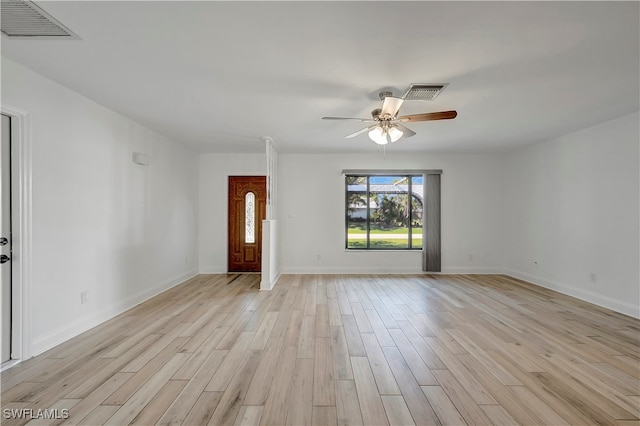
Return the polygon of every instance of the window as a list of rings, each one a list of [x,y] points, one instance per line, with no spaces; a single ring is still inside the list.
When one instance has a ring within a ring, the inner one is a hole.
[[[373,175],[358,175],[346,174],[346,249],[400,249],[407,250],[414,249],[418,250],[422,249],[423,198],[423,175],[391,175],[387,176]]]
[[[255,196],[253,192],[248,192],[245,197],[245,243],[255,243]]]

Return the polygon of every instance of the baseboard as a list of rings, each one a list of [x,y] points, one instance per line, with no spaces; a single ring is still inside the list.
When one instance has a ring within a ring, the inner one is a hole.
[[[439,274],[431,272],[423,272],[420,268],[398,267],[356,267],[350,266],[348,267],[286,267],[282,269],[282,274],[397,274],[401,275],[408,274]],[[502,274],[504,269],[493,267],[445,267],[440,274]]]
[[[32,356],[36,356],[107,321],[141,303],[181,283],[199,274],[195,271],[190,271],[186,273],[168,280],[158,285],[135,294],[109,307],[100,310],[94,314],[87,318],[83,318],[70,325],[62,327],[46,335],[34,340],[32,346]]]
[[[264,283],[267,285],[263,286],[262,282],[263,283],[266,277],[263,274],[260,286],[260,290],[271,290],[274,288],[278,281],[281,275],[282,274],[278,271],[276,274],[275,278],[270,283],[268,282]]]
[[[282,274],[364,274],[418,274],[423,272],[419,268],[393,267],[375,268],[377,267],[355,267],[351,266],[345,267],[336,267],[332,266],[328,267],[320,266],[313,266],[309,267],[286,267],[282,268]]]
[[[475,266],[471,267],[461,266],[455,266],[451,267],[443,267],[441,274],[459,274],[483,275],[504,274],[504,269],[500,267],[484,266]]]
[[[510,269],[505,269],[504,274],[527,282],[545,288],[600,306],[625,315],[640,319],[640,306],[608,297],[597,293],[572,286],[564,283],[548,280],[526,273]]]

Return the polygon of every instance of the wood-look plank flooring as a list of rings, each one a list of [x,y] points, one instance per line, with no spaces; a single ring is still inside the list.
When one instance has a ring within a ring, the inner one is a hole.
[[[2,425],[41,424],[88,425],[303,425],[520,424],[527,425],[640,424],[640,321],[632,318],[501,275],[283,275],[273,291],[258,291],[259,275],[200,275],[49,351],[1,373]],[[36,413],[43,408],[69,414],[67,419],[12,418],[11,413]]]

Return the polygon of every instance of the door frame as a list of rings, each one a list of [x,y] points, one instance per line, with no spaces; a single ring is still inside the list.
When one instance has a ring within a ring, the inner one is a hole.
[[[3,364],[0,369],[4,370],[32,356],[31,319],[30,299],[31,301],[32,241],[32,129],[31,113],[11,106],[0,105],[0,112],[11,118],[11,153],[12,227],[12,327],[11,360]]]
[[[230,271],[229,264],[229,260],[231,255],[230,251],[229,230],[229,215],[230,211],[229,206],[229,183],[231,178],[236,177],[264,177],[266,181],[267,200],[266,201],[268,205],[268,179],[266,175],[262,174],[227,174],[227,178],[225,187],[226,199],[226,210],[225,215],[226,231],[225,235],[227,259],[226,264],[226,273],[235,274],[262,274],[262,266],[261,271],[255,272],[242,272]],[[264,241],[262,241],[262,235],[260,235],[262,256],[264,256]],[[259,221],[266,219],[266,209],[265,211],[265,217]],[[256,224],[258,221],[256,218]]]

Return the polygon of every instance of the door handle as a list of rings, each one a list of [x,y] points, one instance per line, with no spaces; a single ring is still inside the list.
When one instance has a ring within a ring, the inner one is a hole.
[[[11,259],[9,257],[3,254],[4,255],[0,255],[0,264],[2,264],[7,262]]]
[[[0,237],[0,246],[4,246],[8,244],[8,242],[7,238],[3,237]]]

